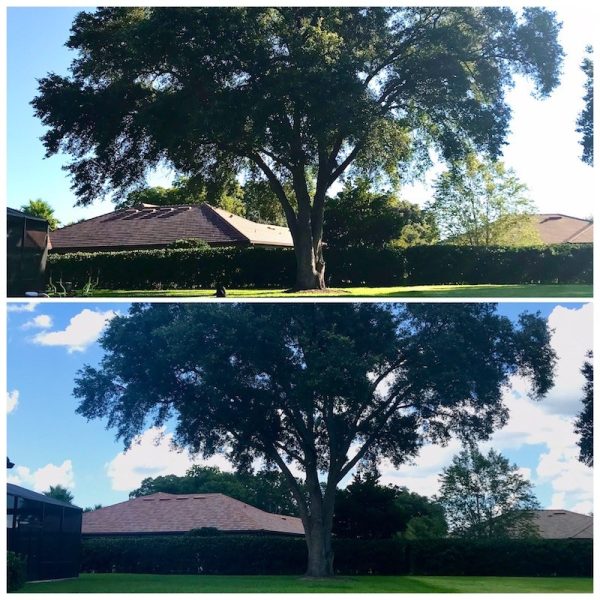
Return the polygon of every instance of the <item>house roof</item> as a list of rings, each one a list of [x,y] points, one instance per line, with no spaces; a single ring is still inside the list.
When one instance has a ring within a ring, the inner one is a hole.
[[[26,213],[9,207],[7,207],[7,216],[15,217],[20,218],[24,218],[30,220],[38,221],[42,222],[47,223],[46,219],[32,215]]]
[[[578,218],[556,213],[552,214],[542,214],[534,215],[535,224],[539,232],[543,243],[547,244],[570,243],[593,243],[593,221]]]
[[[262,532],[295,535],[303,535],[304,531],[301,520],[296,517],[280,515],[267,512],[222,494],[181,494],[158,493],[140,497],[89,512],[83,514],[82,534],[86,535],[183,533],[198,528],[216,528],[223,532],[255,533]]]
[[[82,509],[66,502],[35,492],[14,484],[7,483],[7,493],[27,499],[43,502],[47,504],[57,505],[59,506],[81,511]]]
[[[208,244],[220,246],[241,245],[293,246],[289,228],[255,223],[204,203],[199,205],[156,206],[147,204],[141,204],[129,209],[119,210],[58,229],[51,233],[52,249],[62,251],[93,250],[109,250],[119,248],[158,248],[165,247],[178,240],[191,238],[205,240]]]
[[[539,510],[535,511],[533,516],[534,522],[537,527],[540,537],[547,539],[589,539],[593,538],[593,517],[588,515],[560,509],[550,509],[548,510]]]

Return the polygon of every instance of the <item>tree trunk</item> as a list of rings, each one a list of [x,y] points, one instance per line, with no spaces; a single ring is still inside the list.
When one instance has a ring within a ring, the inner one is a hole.
[[[293,290],[320,290],[325,289],[325,263],[323,257],[320,240],[316,252],[309,235],[301,233],[297,236],[294,247],[296,258],[296,282]]]
[[[308,562],[306,576],[320,578],[331,577],[334,575],[333,566],[333,552],[331,544],[331,527],[321,521],[311,523],[310,531],[307,532],[306,539],[308,550]]]

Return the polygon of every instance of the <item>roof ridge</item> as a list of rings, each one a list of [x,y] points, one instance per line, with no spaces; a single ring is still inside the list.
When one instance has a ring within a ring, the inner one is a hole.
[[[220,214],[218,210],[207,202],[205,201],[199,206],[204,206],[208,208],[212,213],[212,214],[216,215],[221,222],[227,224],[225,225],[233,229],[234,229],[237,234],[242,236],[247,242],[251,243],[252,241],[248,236],[241,231],[232,223],[227,220],[224,216]]]
[[[565,214],[563,213],[559,213],[553,212],[551,213],[535,213],[539,216],[558,216],[577,220],[584,221],[589,224],[593,222],[588,219]]]
[[[568,242],[570,242],[574,240],[578,237],[583,233],[593,226],[593,222],[587,222],[583,227],[566,240]]]

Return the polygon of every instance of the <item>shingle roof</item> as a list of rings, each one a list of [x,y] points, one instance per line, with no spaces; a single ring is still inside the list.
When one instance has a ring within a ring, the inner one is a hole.
[[[534,216],[535,222],[543,243],[547,244],[568,243],[593,243],[593,222],[587,220],[560,214],[539,214]]]
[[[219,246],[244,245],[293,246],[289,228],[258,224],[204,203],[200,205],[183,205],[159,207],[145,204],[129,209],[119,210],[58,229],[51,233],[52,248],[59,251],[96,250],[109,250],[119,248],[157,248],[164,247],[178,240],[191,238],[205,240],[208,244]]]
[[[304,531],[301,520],[296,517],[280,515],[269,513],[222,494],[177,494],[157,493],[84,513],[83,518],[82,533],[86,535],[182,533],[199,528],[216,528],[224,532],[262,532],[295,535],[303,535]]]
[[[547,539],[589,539],[593,538],[593,517],[591,516],[566,510],[540,510],[534,511],[533,520],[538,529],[540,537]]]

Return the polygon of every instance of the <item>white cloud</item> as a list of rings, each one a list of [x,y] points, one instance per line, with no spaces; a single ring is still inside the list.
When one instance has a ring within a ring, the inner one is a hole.
[[[21,303],[10,303],[12,302],[7,303],[7,312],[21,313],[24,312],[34,312],[36,309],[39,303],[31,301],[33,302]]]
[[[593,304],[587,304],[580,308],[569,308],[562,306],[558,306],[553,310],[548,319],[549,327],[554,330],[552,337],[552,345],[557,355],[558,361],[555,376],[555,385],[544,401],[544,405],[553,411],[572,416],[579,411],[583,394],[582,390],[585,380],[580,370],[585,360],[586,352],[593,348]]]
[[[19,400],[19,390],[7,391],[7,414],[11,413],[17,408]]]
[[[182,476],[194,464],[201,464],[207,466],[216,466],[225,471],[231,471],[232,467],[228,460],[221,454],[202,461],[195,460],[186,450],[179,451],[173,447],[173,434],[166,432],[165,427],[151,428],[135,438],[129,449],[116,455],[105,467],[113,490],[129,492],[138,487],[145,478],[172,474]]]
[[[22,466],[16,466],[12,472],[8,475],[7,482],[31,488],[38,492],[43,492],[48,490],[52,486],[60,485],[71,490],[75,487],[75,482],[72,461],[67,459],[59,467],[51,463],[32,472],[28,467]]]
[[[117,313],[111,310],[105,312],[101,312],[88,309],[85,309],[70,319],[68,326],[63,331],[58,331],[38,333],[33,339],[34,343],[45,346],[63,346],[67,348],[69,353],[79,351],[83,351],[89,346],[96,341],[107,324]]]
[[[30,329],[34,328],[41,329],[47,329],[51,327],[53,323],[52,318],[48,315],[42,314],[35,317],[31,320],[22,325],[22,329]]]

